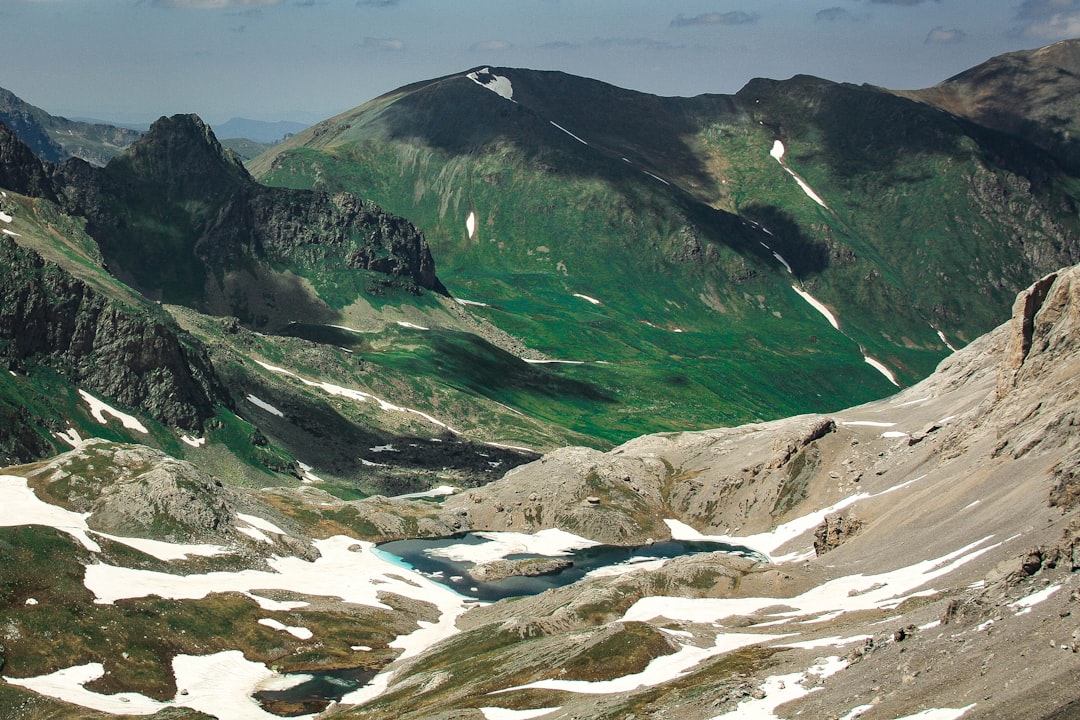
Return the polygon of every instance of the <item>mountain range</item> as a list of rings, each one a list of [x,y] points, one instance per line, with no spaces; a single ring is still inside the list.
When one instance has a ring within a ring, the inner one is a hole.
[[[0,451],[7,466],[0,475],[0,716],[75,717],[661,718],[812,717],[848,718],[1075,717],[1080,711],[1072,680],[1080,668],[1077,380],[1080,376],[1080,164],[1075,136],[1080,40],[997,58],[925,90],[893,91],[808,77],[751,81],[735,95],[660,98],[561,73],[485,66],[404,87],[286,138],[245,163],[196,115],[165,116],[141,133],[52,117],[5,92],[0,99]]]

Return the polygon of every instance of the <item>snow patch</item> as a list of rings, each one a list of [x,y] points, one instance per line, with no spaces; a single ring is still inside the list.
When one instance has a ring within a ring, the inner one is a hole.
[[[793,178],[808,197],[824,208],[828,209],[827,205],[824,201],[805,181],[784,162],[785,148],[783,144],[780,140],[775,140],[771,150],[770,154]]]
[[[486,303],[477,301],[473,301],[460,298],[455,298],[456,302],[461,305],[466,306],[470,306],[487,307],[490,306]]]
[[[471,211],[466,219],[466,227],[468,238],[472,239],[474,235],[476,227],[476,217],[474,212]]]
[[[841,421],[839,425],[846,426],[861,426],[885,428],[896,426],[896,422],[865,421]]]
[[[204,446],[207,442],[205,437],[198,438],[184,434],[180,434],[181,441],[188,445],[196,448]]]
[[[941,330],[932,325],[931,324],[931,328],[935,330],[936,333],[945,346],[952,352],[956,352],[958,349],[951,345],[944,334]]]
[[[1016,615],[1020,615],[1028,613],[1036,605],[1046,600],[1061,589],[1061,585],[1050,585],[1043,589],[1009,604],[1009,607],[1018,608]]]
[[[494,694],[532,688],[562,691],[584,694],[606,694],[628,692],[644,687],[650,687],[676,679],[707,659],[745,647],[768,642],[785,636],[749,633],[722,633],[717,636],[715,644],[711,647],[702,648],[687,644],[674,654],[654,658],[641,672],[605,681],[586,681],[549,679],[501,690]]]
[[[236,517],[251,526],[264,531],[280,535],[288,535],[276,525],[257,516],[249,515],[237,512]]]
[[[78,393],[89,406],[92,416],[101,424],[107,424],[106,414],[110,415],[119,420],[126,429],[133,430],[147,435],[150,431],[135,417],[117,410],[83,390],[79,388]]]
[[[839,325],[837,319],[827,307],[808,293],[793,285],[792,289],[801,297],[815,309],[822,314],[835,329],[839,330]]]
[[[21,235],[20,234],[5,228],[1,231],[5,234],[12,237],[21,237]]]
[[[772,251],[773,256],[781,263],[783,264],[789,274],[794,274],[792,268],[788,262],[780,254],[775,251]]]
[[[64,441],[73,447],[77,447],[83,440],[75,428],[69,428],[68,430],[61,432],[54,432],[54,436]]]
[[[255,362],[268,371],[292,377],[308,386],[318,388],[330,395],[339,396],[352,400],[362,402],[372,401],[378,404],[381,410],[409,413],[417,415],[431,423],[443,428],[456,435],[460,433],[455,429],[424,412],[392,404],[372,394],[339,386],[324,382],[311,381],[283,368],[271,365],[260,361]]]
[[[247,394],[246,398],[248,401],[261,409],[273,415],[280,417],[284,417],[284,413],[274,406],[251,394]]]
[[[3,212],[0,212],[0,221],[10,224],[13,220],[13,217]]]
[[[419,325],[406,321],[397,321],[397,325],[406,328],[418,330],[422,331],[426,331],[430,330],[430,328]]]
[[[257,621],[261,625],[280,631],[286,632],[301,640],[310,640],[313,636],[312,630],[302,627],[287,626],[280,622],[271,618],[263,618]]]
[[[882,433],[880,437],[888,439],[897,438],[901,438],[909,436],[906,432],[898,431],[887,431]]]
[[[516,710],[493,707],[483,707],[479,708],[484,716],[485,720],[529,720],[553,713],[561,709],[561,705],[557,707],[522,710]]]
[[[820,659],[805,671],[767,677],[760,689],[764,693],[764,697],[740,702],[735,710],[715,717],[711,720],[774,720],[778,717],[774,713],[775,709],[781,705],[801,698],[821,688],[819,687],[806,687],[806,681],[812,678],[824,679],[836,674],[847,667],[848,661],[835,657]]]
[[[494,561],[516,554],[531,554],[552,557],[567,556],[575,550],[595,546],[596,542],[556,528],[549,528],[533,534],[510,532],[478,532],[474,534],[488,541],[480,544],[460,544],[428,550],[429,555],[446,558],[459,562],[471,562],[478,564]]]
[[[647,175],[657,180],[666,185],[670,186],[671,184],[670,182],[652,173],[647,171],[642,171]]]
[[[249,536],[257,541],[272,545],[275,541],[261,531],[251,527],[243,526],[239,526],[235,528],[237,532]]]
[[[513,89],[511,81],[507,77],[494,74],[488,66],[479,70],[466,74],[468,78],[477,84],[512,102],[516,102],[513,97]]]
[[[595,298],[582,294],[578,293],[574,293],[573,296],[584,300],[594,305],[601,305],[602,303],[601,301]]]
[[[875,575],[849,575],[825,582],[806,591],[800,595],[783,599],[783,606],[790,607],[788,611],[767,613],[778,618],[789,617],[821,616],[830,613],[848,613],[861,610],[892,609],[910,597],[927,596],[936,592],[928,589],[917,593],[911,592],[939,577],[949,573],[997,547],[1000,543],[978,547],[989,541],[988,537],[967,545],[949,554]],[[684,598],[650,595],[639,600],[627,610],[622,619],[626,622],[640,621],[645,622],[661,616],[676,621],[710,623],[735,615],[752,615],[777,606],[777,598]]]
[[[929,709],[910,715],[895,719],[897,720],[956,720],[961,717],[977,705],[975,703],[962,708],[951,708]]]

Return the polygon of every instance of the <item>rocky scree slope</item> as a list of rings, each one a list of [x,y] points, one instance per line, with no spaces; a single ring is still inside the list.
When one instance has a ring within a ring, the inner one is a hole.
[[[0,708],[32,707],[43,717],[70,709],[21,685],[59,693],[31,679],[81,663],[103,662],[108,672],[86,684],[80,703],[105,703],[115,691],[153,711],[198,709],[224,718],[253,688],[221,682],[207,706],[198,692],[181,693],[191,675],[170,674],[169,662],[225,662],[220,653],[242,649],[247,662],[301,672],[364,665],[375,677],[323,716],[381,718],[491,718],[512,710],[558,718],[675,717],[708,720],[763,716],[906,718],[933,711],[939,717],[1067,717],[1075,700],[1072,679],[1080,669],[1080,506],[1077,499],[1080,266],[1049,275],[1018,297],[1011,321],[946,359],[933,376],[891,398],[833,413],[710,431],[648,435],[604,453],[569,447],[512,471],[496,483],[451,497],[442,505],[421,499],[336,500],[315,488],[230,491],[193,467],[144,448],[93,441],[49,462],[5,470],[0,489],[39,514],[42,499],[71,513],[41,526],[1,515],[0,553],[10,569],[0,580],[7,681],[0,684]],[[561,527],[597,540],[637,543],[641,535],[720,538],[756,550],[758,558],[711,553],[624,567],[540,594],[483,605],[467,603],[421,574],[381,562],[358,537],[441,535],[452,529],[507,529]],[[175,558],[131,554],[164,551],[137,538],[220,544],[213,554]],[[270,708],[280,712],[319,712],[324,704]],[[55,641],[42,649],[34,632],[51,627]],[[103,640],[92,648],[79,641],[85,631]],[[28,482],[38,501],[31,503],[19,485]],[[227,677],[255,671],[238,663]]]
[[[457,622],[464,635],[399,666],[386,693],[358,712],[366,717],[432,717],[438,707],[489,705],[507,709],[552,708],[550,716],[733,718],[768,708],[778,716],[900,718],[935,709],[943,717],[1069,717],[1077,705],[1070,678],[1080,669],[1080,505],[1077,501],[1080,289],[1080,266],[1047,276],[1018,296],[1011,321],[946,359],[930,378],[891,398],[825,416],[809,416],[730,429],[642,437],[606,453],[568,447],[512,471],[496,483],[450,498],[431,521],[479,530],[565,528],[603,542],[639,543],[650,537],[711,537],[746,545],[770,556],[768,564],[721,555],[693,556],[474,610]],[[637,651],[655,659],[729,642],[750,648],[702,661],[674,677],[628,659]],[[583,647],[605,647],[606,672],[569,660]],[[637,682],[601,683],[626,673]]]

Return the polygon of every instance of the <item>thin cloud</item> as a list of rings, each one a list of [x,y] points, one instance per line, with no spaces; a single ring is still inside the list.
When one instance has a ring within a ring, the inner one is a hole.
[[[357,0],[356,6],[361,7],[392,7],[400,4],[400,0]]]
[[[671,21],[671,27],[709,26],[719,25],[728,26],[755,23],[760,17],[755,13],[748,13],[741,11],[731,11],[722,13],[709,13],[688,17],[681,14]]]
[[[244,8],[248,9],[275,6],[283,4],[284,0],[152,0],[152,7],[194,9],[217,9]]]
[[[361,42],[361,47],[371,50],[386,51],[401,51],[405,49],[406,45],[402,39],[394,38],[385,38],[365,37]]]
[[[823,21],[835,21],[845,19],[850,17],[851,13],[847,10],[841,7],[833,7],[819,10],[815,16],[816,20]]]
[[[675,44],[644,37],[631,38],[621,37],[597,37],[585,42],[575,42],[564,40],[558,40],[537,44],[537,49],[564,51],[581,49],[586,47],[607,49],[620,47],[636,49],[663,50],[681,49],[687,47],[682,44]]]
[[[469,47],[470,51],[476,51],[491,52],[504,51],[512,48],[513,44],[504,40],[487,40],[474,43]]]
[[[1042,40],[1057,40],[1080,36],[1080,0],[1024,0],[1017,11],[1016,18],[1022,24],[1013,30],[1014,35]]]
[[[927,44],[952,44],[961,42],[968,36],[965,32],[958,28],[946,28],[942,26],[938,26],[931,30],[923,41]]]

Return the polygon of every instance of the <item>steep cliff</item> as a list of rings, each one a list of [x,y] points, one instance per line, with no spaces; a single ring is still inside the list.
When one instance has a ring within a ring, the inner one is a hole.
[[[158,120],[140,141],[100,170],[74,159],[56,168],[54,177],[67,212],[88,218],[88,232],[98,241],[114,272],[148,296],[217,313],[235,315],[258,327],[272,322],[274,313],[252,309],[264,295],[306,294],[288,286],[311,286],[303,301],[314,307],[342,308],[364,290],[375,292],[389,284],[417,293],[421,288],[445,294],[424,236],[408,222],[354,196],[264,187],[253,181],[237,157],[220,145],[210,128],[194,115],[180,115]],[[295,319],[298,302],[282,301],[276,304]]]
[[[214,415],[214,404],[228,404],[228,394],[220,384],[202,348],[182,338],[179,329],[163,314],[151,308],[131,308],[109,299],[28,248],[21,248],[11,237],[0,237],[0,358],[8,367],[21,369],[46,364],[75,385],[104,395],[132,408],[138,408],[163,423],[188,430],[201,430],[203,421]]]

